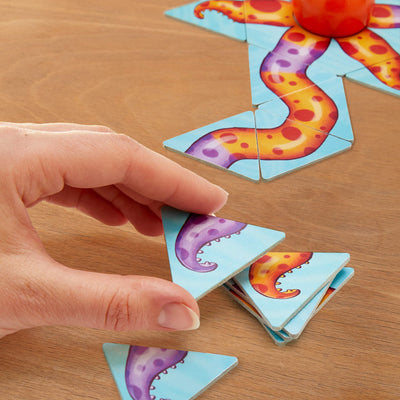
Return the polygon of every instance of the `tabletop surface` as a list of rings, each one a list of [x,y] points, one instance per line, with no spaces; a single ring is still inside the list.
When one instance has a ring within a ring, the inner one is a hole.
[[[275,250],[289,251],[348,252],[351,256],[350,266],[355,269],[355,276],[309,324],[299,340],[282,348],[276,346],[256,320],[243,310],[220,287],[200,300],[201,326],[198,331],[169,333],[149,332],[115,332],[65,327],[42,327],[19,332],[0,340],[0,396],[1,400],[22,399],[119,399],[119,395],[102,352],[102,343],[109,342],[173,348],[238,356],[240,365],[200,396],[203,400],[224,399],[396,399],[400,392],[399,341],[399,167],[400,99],[344,80],[356,141],[350,151],[268,183],[256,184],[163,149],[162,141],[177,135],[251,109],[250,87],[246,44],[167,18],[164,10],[188,3],[182,0],[115,1],[41,0],[0,0],[0,75],[1,95],[0,120],[38,123],[64,121],[88,124],[102,124],[134,138],[225,188],[230,194],[229,203],[217,214],[223,217],[284,231],[287,238]],[[75,211],[48,204],[40,204],[29,210],[32,220],[49,254],[55,259],[73,268],[120,274],[145,274],[170,279],[167,253],[163,238],[146,238],[128,226],[109,228]]]

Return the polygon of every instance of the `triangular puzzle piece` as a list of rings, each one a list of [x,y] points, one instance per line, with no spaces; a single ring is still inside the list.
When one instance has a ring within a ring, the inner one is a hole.
[[[258,109],[265,110],[270,113],[276,114],[295,122],[348,141],[353,141],[354,137],[342,79],[341,77],[335,77],[321,82],[317,85],[313,85],[298,91],[295,91],[277,100],[262,104]]]
[[[246,29],[247,42],[270,51],[273,49],[288,28],[295,24],[293,14],[292,6],[291,2],[282,2],[259,0],[245,0]]]
[[[233,368],[237,365],[237,358],[230,356],[160,348],[124,345],[122,344],[104,343],[103,350],[107,361],[121,396],[122,400],[148,400],[161,399],[190,400],[196,397]]]
[[[172,277],[173,281],[190,292],[197,300],[238,273],[256,260],[270,248],[282,241],[286,235],[282,232],[276,231],[265,228],[208,215],[191,214],[165,206],[162,210],[162,218]]]
[[[329,288],[325,294],[315,310],[313,316],[320,311],[348,281],[353,277],[354,273],[354,269],[349,267],[344,267],[337,275],[331,284]]]
[[[248,111],[192,131],[164,141],[164,146],[169,149],[214,166],[223,169],[236,175],[241,176],[253,181],[260,181],[260,175],[256,134],[254,116],[253,112]]]
[[[293,340],[298,338],[312,317],[322,309],[326,304],[351,278],[354,274],[354,269],[345,266],[336,276],[331,283],[327,285],[322,289],[284,326],[282,330],[276,332],[269,328],[262,316],[251,303],[252,302],[236,283],[234,278],[227,282],[224,286],[232,297],[250,313],[257,318],[271,336],[276,344],[281,345],[288,343]]]
[[[400,54],[399,56],[379,63],[366,68],[359,69],[346,75],[346,78],[359,84],[373,88],[396,96],[400,96]]]
[[[275,331],[281,330],[315,295],[319,291],[332,280],[349,260],[349,255],[345,253],[281,253],[273,252],[267,254],[256,262],[249,268],[235,276],[235,280],[241,287],[270,328]]]
[[[232,284],[233,278],[230,281],[223,285],[232,298],[237,302],[246,310],[258,320],[273,340],[277,345],[281,346],[287,343],[293,339],[289,338],[286,334],[285,337],[282,335],[283,331],[277,331],[279,332],[274,331],[267,325],[265,323],[262,316],[255,308],[250,302],[246,295],[242,292],[241,294],[231,286],[235,283]]]
[[[198,26],[223,35],[242,41],[246,41],[246,32],[244,22],[244,8],[239,1],[223,4],[222,3],[218,4],[218,1],[198,1],[196,2],[185,5],[166,11],[165,14],[170,17]],[[236,15],[237,20],[242,20],[242,23],[235,21],[228,17],[228,15]]]
[[[298,338],[311,318],[327,303],[328,299],[330,299],[350,280],[354,273],[353,269],[345,266],[335,277],[328,287],[324,288],[315,296],[312,299],[302,310],[285,325],[283,329],[294,339]]]
[[[327,68],[324,63],[319,62],[317,51],[311,51],[312,57],[308,51],[301,55],[301,45],[298,50],[291,48],[286,42],[282,41],[278,45],[273,51],[269,52],[257,46],[249,46],[248,51],[252,100],[254,106],[276,99],[328,80],[336,76],[336,74]]]
[[[256,126],[259,151],[261,176],[263,180],[269,181],[285,174],[289,173],[350,149],[352,145],[350,142],[311,128],[288,119],[276,113],[267,112],[263,109],[259,109],[255,111],[256,119]],[[268,103],[264,106],[266,107],[271,103]],[[271,102],[277,104],[282,107],[279,103]]]

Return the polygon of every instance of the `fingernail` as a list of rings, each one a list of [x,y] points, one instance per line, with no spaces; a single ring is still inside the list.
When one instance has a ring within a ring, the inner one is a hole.
[[[224,198],[222,203],[217,206],[213,211],[213,212],[217,212],[218,211],[227,203],[229,195],[230,194],[221,187],[217,185],[213,185],[215,186],[223,193],[225,194],[225,198]]]
[[[184,304],[176,303],[167,303],[162,309],[160,313],[158,318],[158,322],[161,327],[177,330],[193,330],[198,328],[200,324],[199,318],[197,314],[191,309]]]
[[[226,196],[228,199],[229,193],[220,186],[216,185],[214,185],[218,187],[216,188],[219,188]]]

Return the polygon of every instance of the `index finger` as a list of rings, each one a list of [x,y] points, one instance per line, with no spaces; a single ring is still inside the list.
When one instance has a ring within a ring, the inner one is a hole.
[[[56,133],[24,134],[21,140],[29,141],[25,145],[31,154],[33,159],[40,155],[40,161],[38,167],[40,173],[32,175],[39,180],[37,184],[43,196],[54,194],[60,186],[60,179],[69,186],[80,188],[96,188],[111,185],[121,184],[143,197],[187,211],[204,214],[215,212],[225,204],[227,199],[227,193],[221,188],[165,157],[147,148],[125,135],[117,134],[98,134],[91,132]],[[33,162],[30,166],[30,172],[35,167]]]

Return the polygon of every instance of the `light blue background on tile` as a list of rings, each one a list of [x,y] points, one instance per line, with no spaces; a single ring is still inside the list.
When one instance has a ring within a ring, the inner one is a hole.
[[[179,233],[189,214],[169,207],[163,207],[162,212],[163,224],[173,283],[174,282],[183,287],[191,293],[195,299],[199,299],[214,288],[220,285],[255,261],[267,252],[274,246],[284,239],[285,233],[261,227],[248,224],[238,235],[233,235],[228,239],[223,237],[219,243],[213,242],[211,246],[205,246],[201,249],[205,252],[201,256],[203,262],[207,260],[215,262],[219,265],[215,270],[205,273],[201,273],[193,271],[183,266],[176,256],[175,249],[176,240]]]
[[[289,289],[298,289],[302,292],[295,297],[286,299],[276,299],[267,297],[257,292],[252,286],[248,277],[249,270],[248,268],[240,273],[235,278],[257,309],[263,316],[273,330],[279,330],[283,328],[286,323],[310,301],[312,297],[334,278],[337,274],[349,260],[349,255],[346,253],[314,253],[308,264],[303,264],[302,269],[297,269],[291,274],[285,274],[286,278],[280,279],[282,291]]]

